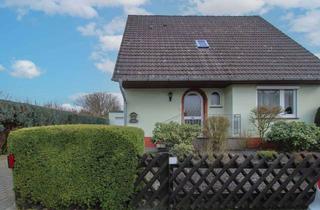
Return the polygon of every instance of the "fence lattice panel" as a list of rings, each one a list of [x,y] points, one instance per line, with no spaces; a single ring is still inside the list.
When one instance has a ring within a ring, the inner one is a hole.
[[[304,208],[313,200],[315,191],[315,184],[320,177],[320,157],[316,154],[283,154],[276,156],[271,160],[255,155],[242,155],[238,154],[216,155],[212,157],[205,156],[201,157],[197,156],[189,156],[179,160],[176,164],[169,165],[169,154],[158,154],[156,155],[146,155],[140,158],[140,164],[138,177],[136,183],[136,192],[132,200],[133,205],[137,207],[153,208],[162,207],[173,209],[199,209],[252,208],[262,209],[265,208]]]

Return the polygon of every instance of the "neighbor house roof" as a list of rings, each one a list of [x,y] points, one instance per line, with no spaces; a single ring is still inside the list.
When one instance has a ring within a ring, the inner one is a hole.
[[[113,80],[118,81],[224,81],[302,81],[320,81],[320,60],[310,52],[262,18],[258,16],[147,16],[129,15],[113,76]],[[207,40],[210,48],[197,48],[195,40]]]

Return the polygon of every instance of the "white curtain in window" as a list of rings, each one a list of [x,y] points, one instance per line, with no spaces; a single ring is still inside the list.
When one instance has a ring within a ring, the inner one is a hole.
[[[280,90],[258,90],[258,105],[261,106],[280,106]]]

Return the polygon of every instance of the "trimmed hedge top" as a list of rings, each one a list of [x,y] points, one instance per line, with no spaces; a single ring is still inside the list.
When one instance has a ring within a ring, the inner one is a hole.
[[[57,126],[36,127],[23,129],[12,132],[9,138],[9,151],[15,155],[16,163],[13,172],[15,189],[17,197],[17,204],[22,207],[28,207],[28,203],[48,208],[63,209],[72,207],[93,208],[100,207],[104,209],[124,209],[128,200],[134,189],[133,185],[135,180],[138,161],[137,156],[143,152],[143,131],[139,128],[115,126],[91,125],[63,125]]]
[[[58,110],[44,107],[40,106],[32,105],[25,103],[14,102],[5,100],[0,100],[0,125],[2,124],[5,128],[7,123],[8,124],[16,126],[21,126],[25,127],[46,125],[67,124],[80,124],[78,123],[87,124],[107,124],[107,119],[100,117],[96,117],[85,115],[83,115],[71,112]]]

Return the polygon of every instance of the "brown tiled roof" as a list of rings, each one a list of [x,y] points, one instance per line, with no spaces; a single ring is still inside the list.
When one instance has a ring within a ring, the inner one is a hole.
[[[129,16],[119,53],[113,77],[114,81],[186,81],[190,80],[223,81],[263,81],[268,80],[277,81],[281,80],[290,81],[304,80],[309,81],[320,81],[320,60],[311,53],[259,16]],[[208,40],[210,47],[201,49],[196,47],[195,42],[198,38]]]

